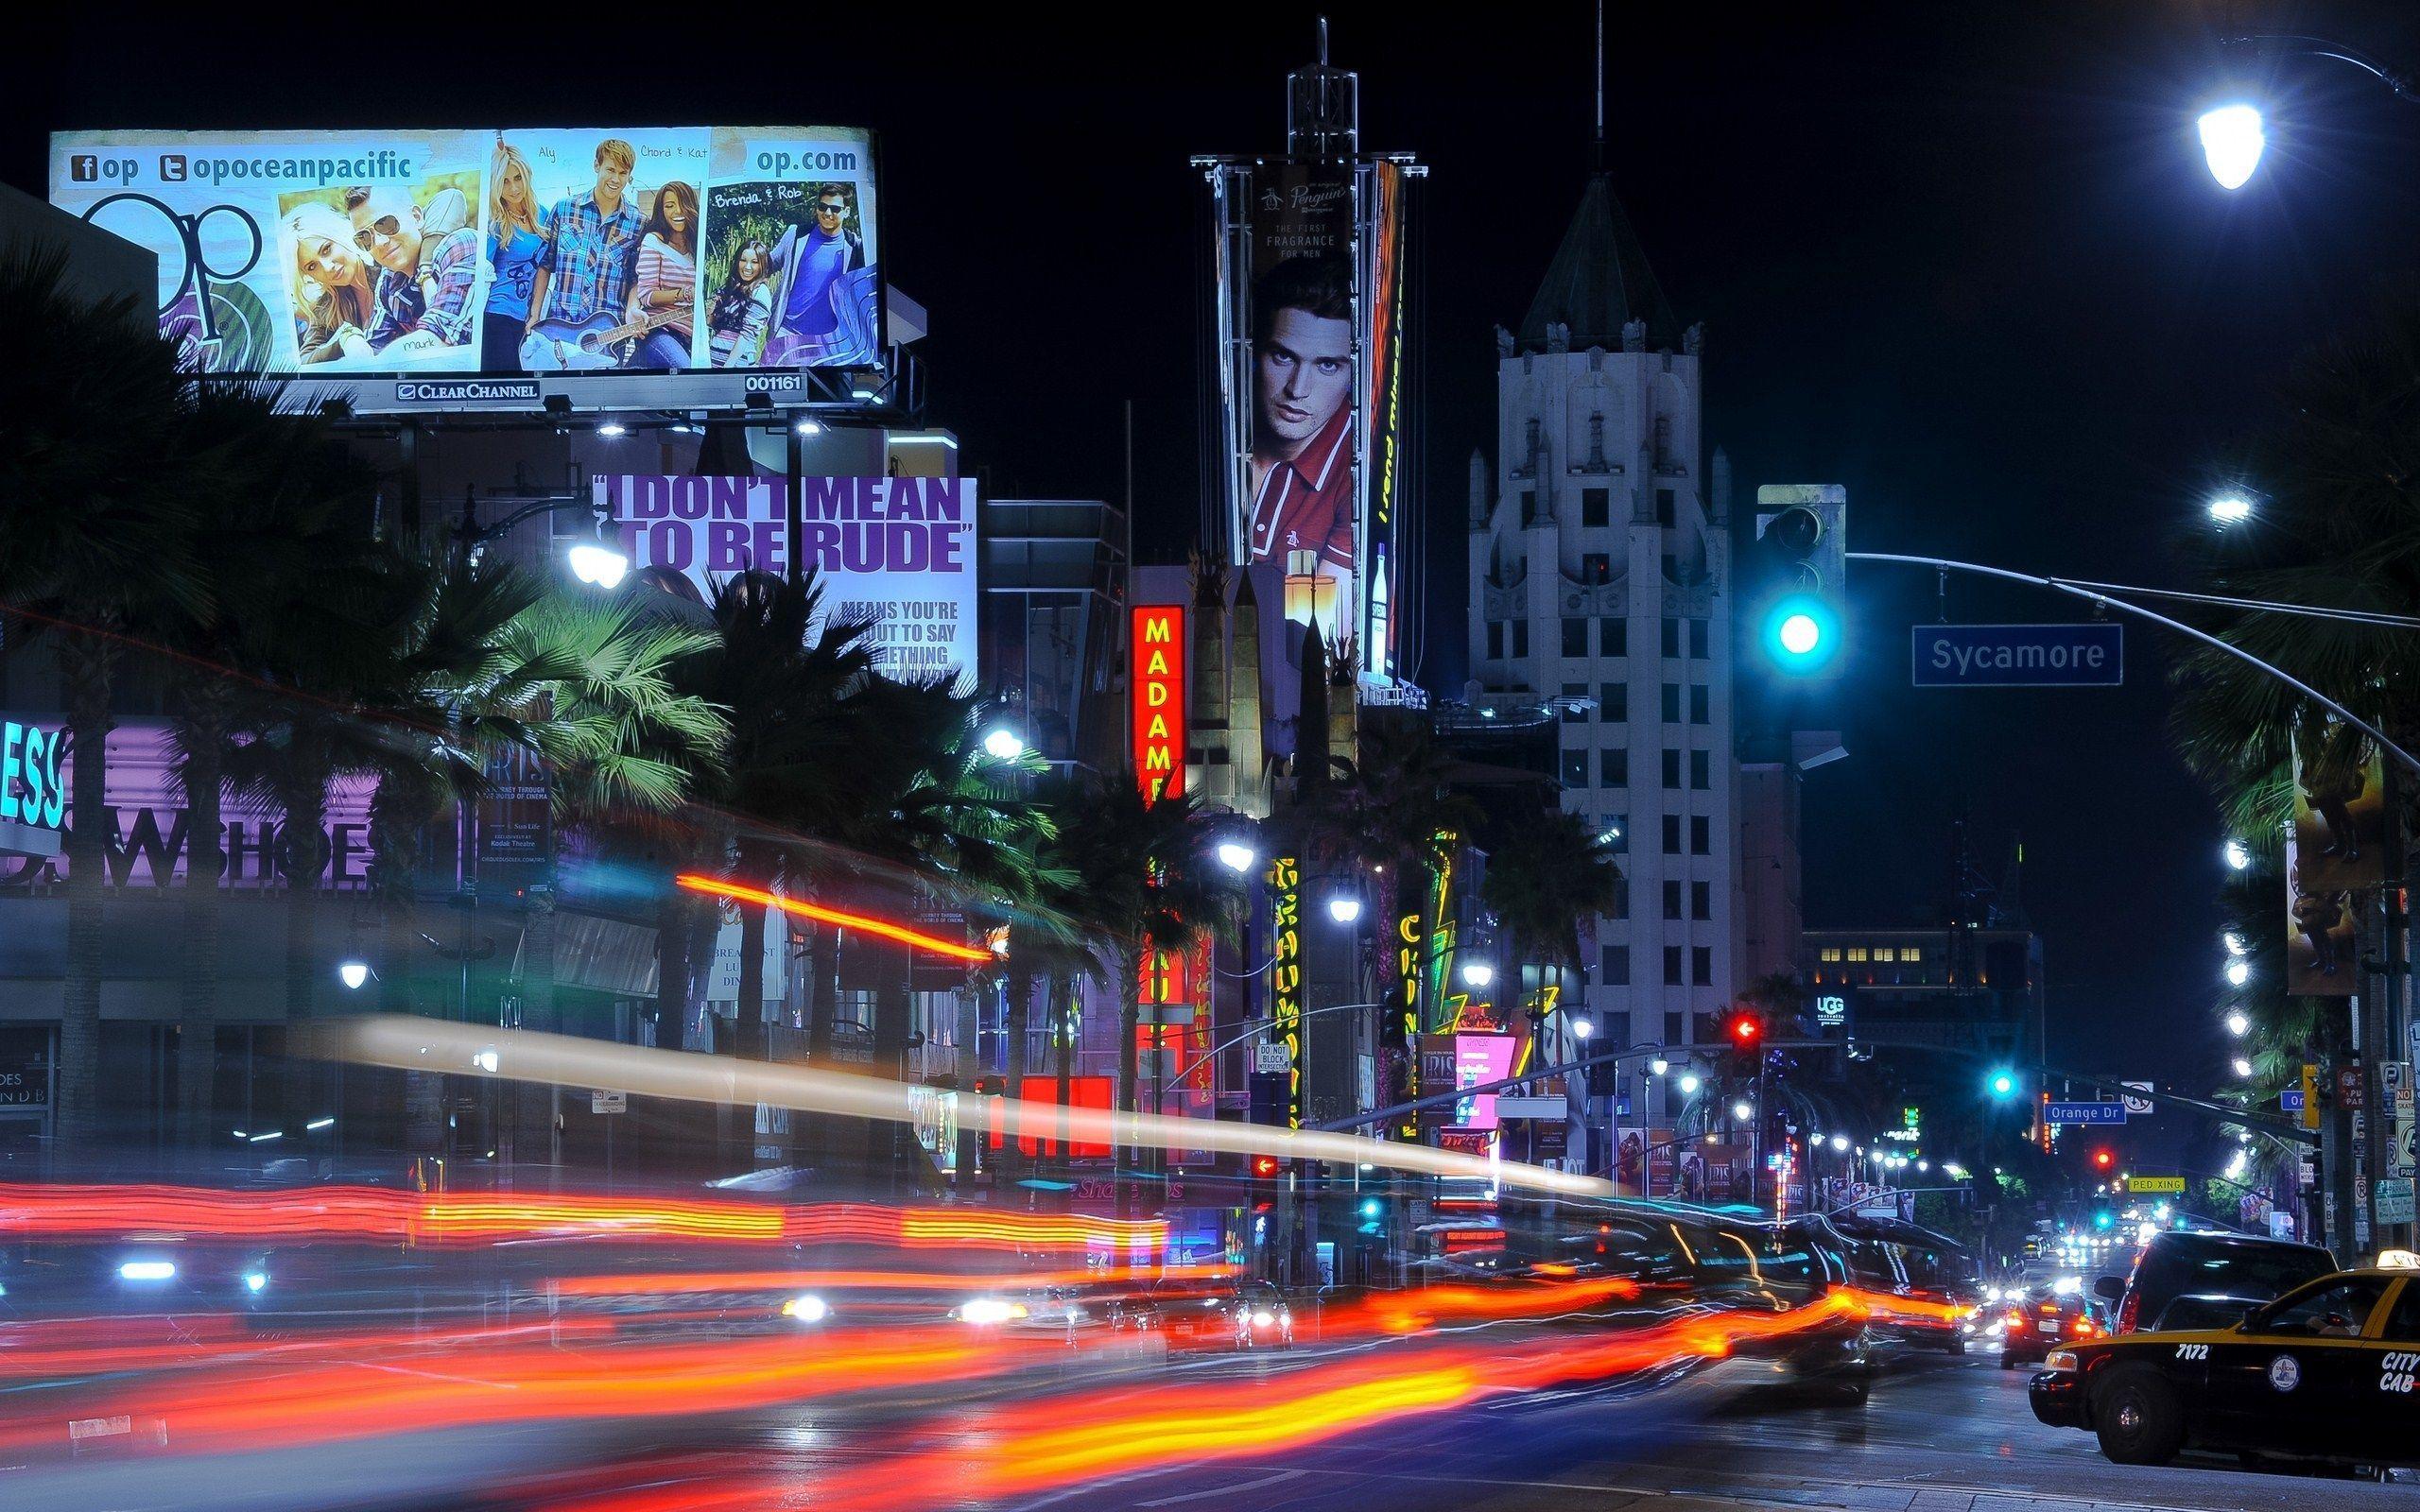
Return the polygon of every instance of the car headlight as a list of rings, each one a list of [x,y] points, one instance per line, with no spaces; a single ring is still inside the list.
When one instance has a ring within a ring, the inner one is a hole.
[[[830,1311],[828,1304],[817,1295],[809,1293],[800,1295],[786,1301],[781,1308],[782,1315],[804,1324],[819,1323],[828,1317]]]
[[[1267,1309],[1260,1309],[1252,1314],[1252,1321],[1255,1326],[1264,1327],[1273,1326],[1277,1320],[1276,1313]]]
[[[248,1293],[257,1295],[263,1292],[268,1283],[268,1277],[264,1271],[254,1270],[243,1274],[242,1282]]]
[[[957,1311],[959,1320],[974,1325],[991,1325],[1026,1317],[1028,1312],[1024,1305],[994,1298],[975,1298],[961,1305]]]
[[[2072,1350],[2059,1349],[2050,1351],[2046,1357],[2044,1363],[2046,1370],[2053,1372],[2074,1372],[2077,1368],[2077,1356]]]

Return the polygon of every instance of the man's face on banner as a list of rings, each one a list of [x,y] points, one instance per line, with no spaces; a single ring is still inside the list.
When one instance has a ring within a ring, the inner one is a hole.
[[[1298,307],[1284,307],[1274,314],[1270,334],[1261,343],[1254,358],[1260,425],[1266,437],[1290,455],[1321,431],[1350,400],[1353,382],[1352,326],[1348,319],[1322,318]]]
[[[408,273],[416,268],[421,245],[420,227],[423,213],[401,189],[389,186],[375,190],[368,200],[350,211],[356,247],[386,269]]]

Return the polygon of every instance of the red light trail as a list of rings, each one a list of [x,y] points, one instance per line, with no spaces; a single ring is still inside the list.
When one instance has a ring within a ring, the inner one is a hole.
[[[677,885],[691,891],[761,905],[815,920],[852,929],[971,964],[986,963],[994,958],[989,950],[953,941],[887,919],[824,907],[754,888],[696,874],[684,873],[674,878]]]

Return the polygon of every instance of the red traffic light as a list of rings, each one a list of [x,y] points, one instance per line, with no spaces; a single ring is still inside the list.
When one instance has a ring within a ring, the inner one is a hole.
[[[2093,1151],[2092,1160],[2096,1169],[2105,1171],[2112,1169],[2116,1160],[2114,1152],[2105,1146]]]
[[[1282,1163],[1278,1158],[1267,1155],[1254,1155],[1252,1160],[1252,1175],[1257,1178],[1270,1178],[1278,1176]]]
[[[1728,1037],[1735,1045],[1741,1048],[1752,1048],[1760,1041],[1765,1028],[1761,1020],[1753,1014],[1741,1013],[1733,1016],[1728,1026]]]

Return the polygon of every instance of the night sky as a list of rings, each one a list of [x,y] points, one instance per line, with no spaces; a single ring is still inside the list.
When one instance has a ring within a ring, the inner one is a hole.
[[[2093,5],[1613,8],[1606,163],[1674,306],[1709,328],[1707,433],[1730,452],[1739,503],[1761,482],[1845,483],[1853,543],[2126,581],[2172,582],[2171,547],[2300,345],[2362,313],[2382,272],[2408,270],[2420,224],[2420,112],[2345,66],[2298,61],[2235,77],[2274,78],[2271,156],[2250,188],[2228,197],[2202,170],[2190,118],[2223,71],[2212,37],[2235,29],[2327,32],[2408,66],[2420,61],[2420,11],[2409,6]],[[657,43],[624,11],[566,45],[558,6],[524,38],[482,23],[444,46],[360,26],[357,67],[319,19],[242,35],[152,26],[132,51],[130,21],[12,52],[0,179],[41,194],[48,129],[835,121],[883,134],[889,276],[931,309],[930,410],[996,495],[1120,496],[1123,407],[1133,402],[1137,555],[1180,559],[1197,521],[1196,153],[1281,149],[1284,73],[1310,57],[1314,9],[1273,6],[1130,9],[979,23],[957,8],[700,8]],[[1921,923],[1941,906],[1951,816],[1966,811],[1990,871],[2023,833],[2026,904],[2047,941],[2052,1061],[2206,1087],[2219,1070],[2216,819],[2164,738],[2166,648],[2133,627],[2122,693],[1911,693],[1905,626],[1936,610],[1929,573],[1858,577],[1859,644],[1839,710],[1851,758],[1809,778],[1805,838],[1809,924]],[[1364,146],[1416,151],[1427,164],[1429,684],[1461,685],[1466,457],[1493,434],[1495,323],[1518,324],[1589,169],[1591,10],[1573,4],[1458,11],[1448,28],[1406,29],[1402,7],[1334,6],[1334,61],[1361,72]],[[2052,601],[1953,587],[1953,620],[2078,618]]]

